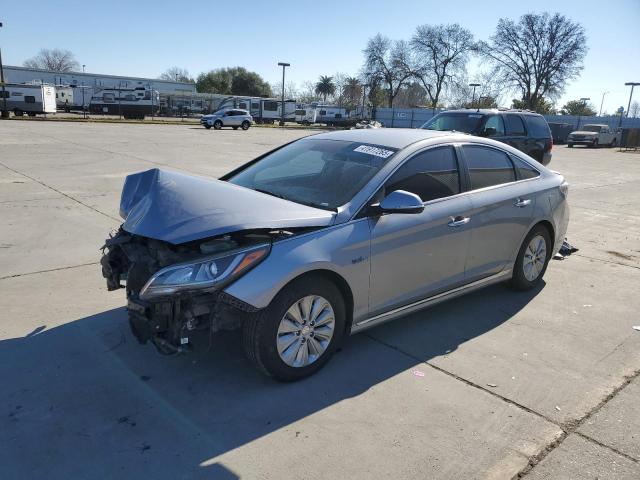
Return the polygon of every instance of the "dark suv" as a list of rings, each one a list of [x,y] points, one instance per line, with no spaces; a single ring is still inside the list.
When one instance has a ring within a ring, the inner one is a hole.
[[[444,131],[459,131],[482,137],[487,137],[508,144],[533,158],[544,165],[550,163],[553,143],[550,128],[542,115],[532,112],[516,110],[481,109],[461,109],[441,112],[425,123],[421,128],[426,129]]]

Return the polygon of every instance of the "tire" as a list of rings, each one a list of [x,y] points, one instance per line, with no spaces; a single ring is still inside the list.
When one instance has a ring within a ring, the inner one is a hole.
[[[569,148],[573,148],[574,145],[572,143],[568,143],[567,146]]]
[[[241,126],[242,130],[248,130],[250,127],[250,122],[246,120],[242,122]]]
[[[32,112],[29,112],[28,115],[30,117],[36,117],[36,113]]]
[[[340,343],[344,334],[346,317],[344,300],[338,288],[332,283],[319,276],[314,275],[299,279],[286,286],[272,301],[268,307],[246,319],[243,325],[243,348],[248,359],[262,372],[280,381],[287,382],[298,380],[311,375],[321,369],[331,357]],[[325,338],[329,330],[329,325],[312,328],[312,321],[305,324],[294,322],[288,312],[292,309],[297,312],[300,318],[304,317],[297,308],[297,303],[310,298],[314,299],[311,310],[322,308],[315,318],[324,318],[325,322],[330,316],[330,310],[322,306],[323,299],[333,312],[333,326],[329,342],[323,346],[322,340],[318,341],[321,329]],[[309,346],[324,348],[321,354],[314,359],[308,356],[304,362],[304,349],[309,352]],[[290,340],[289,347],[282,348]],[[300,358],[296,352],[301,349]],[[281,355],[279,349],[278,338],[280,342]],[[297,361],[300,365],[291,365]],[[283,327],[286,331],[279,331]]]
[[[510,284],[515,290],[524,291],[534,288],[540,283],[546,271],[551,255],[552,247],[550,234],[546,228],[539,224],[534,227],[525,238],[521,246],[516,259]],[[545,254],[542,263],[536,260],[529,262],[530,256],[532,252],[536,255]],[[538,248],[540,239],[544,241],[544,253]],[[531,268],[526,266],[531,264]]]
[[[211,125],[205,124],[204,123],[204,127],[208,130],[209,129],[211,129]]]
[[[22,117],[24,114],[25,113],[21,110],[16,108],[15,110],[14,108],[14,115],[18,117]]]
[[[598,140],[596,140],[588,147],[593,148],[597,148],[599,147]]]
[[[216,130],[220,130],[222,127],[223,126],[222,121],[218,120],[216,120],[213,125],[213,128]]]

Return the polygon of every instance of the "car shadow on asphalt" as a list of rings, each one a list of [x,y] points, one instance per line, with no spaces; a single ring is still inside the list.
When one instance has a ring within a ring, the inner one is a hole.
[[[51,328],[42,325],[24,337],[0,341],[0,377],[2,381],[0,421],[0,470],[7,469],[1,478],[136,478],[240,478],[216,458],[279,429],[294,440],[301,432],[296,422],[339,402],[359,395],[381,382],[418,366],[430,368],[421,363],[456,350],[460,345],[482,335],[504,323],[524,307],[544,288],[544,284],[529,293],[513,292],[500,284],[351,337],[324,369],[308,379],[288,384],[278,383],[258,373],[245,359],[240,348],[240,332],[225,332],[214,337],[209,349],[207,337],[199,340],[197,350],[185,355],[169,357],[159,355],[151,345],[140,346],[129,331],[125,308],[114,309]]]

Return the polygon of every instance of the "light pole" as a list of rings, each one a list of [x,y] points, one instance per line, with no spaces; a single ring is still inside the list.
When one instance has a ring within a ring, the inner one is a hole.
[[[81,88],[82,90],[82,102],[83,118],[87,119],[86,118],[85,99],[85,98],[84,77],[85,76],[83,76]],[[85,72],[85,64],[83,64],[82,67],[83,71],[83,75]]]
[[[604,99],[606,94],[611,92],[607,91],[605,91],[602,96],[602,99],[600,108],[598,116],[600,116],[602,115],[602,111]]]
[[[363,96],[362,99],[362,120],[365,120],[365,110],[366,94],[366,90],[367,84],[361,84]]]
[[[279,62],[278,65],[283,67],[282,68],[282,97],[281,117],[280,126],[284,127],[285,121],[285,68],[291,65],[288,63],[283,62]]]
[[[631,90],[628,104],[627,111],[627,118],[629,118],[629,112],[633,94],[634,87],[640,85],[640,82],[627,82],[626,81],[625,86],[631,86]],[[0,25],[1,27],[1,23]]]
[[[475,103],[475,95],[476,87],[478,87],[482,84],[476,83],[470,83],[469,86],[473,87],[472,101],[471,105],[473,108],[473,104]]]
[[[9,118],[9,113],[7,109],[7,99],[6,101],[7,94],[5,88],[4,76],[3,69],[1,52],[0,48],[0,84],[2,85],[2,89],[3,107],[0,116],[0,118]],[[4,25],[0,22],[0,28]]]
[[[576,130],[579,130],[580,123],[582,114],[586,105],[586,102],[590,100],[590,98],[588,97],[584,97],[580,98],[580,100],[582,103],[582,107],[579,112],[577,125]]]

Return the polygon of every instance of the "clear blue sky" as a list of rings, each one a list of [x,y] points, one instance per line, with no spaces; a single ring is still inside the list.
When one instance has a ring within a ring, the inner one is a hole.
[[[362,51],[368,38],[379,32],[393,39],[409,39],[418,24],[459,23],[472,31],[477,39],[486,39],[494,30],[499,17],[516,18],[526,12],[557,11],[582,24],[587,32],[589,50],[581,77],[569,85],[561,101],[589,96],[598,109],[603,91],[611,91],[605,98],[604,109],[611,112],[623,104],[626,109],[629,91],[625,81],[640,81],[640,0],[612,0],[607,2],[587,0],[519,2],[515,1],[407,1],[403,0],[333,1],[279,0],[275,2],[258,1],[230,2],[195,1],[187,2],[138,0],[134,1],[13,1],[5,0],[0,13],[0,44],[5,64],[18,65],[44,47],[70,49],[89,72],[151,77],[156,77],[170,66],[186,67],[192,75],[214,68],[239,65],[255,71],[271,82],[279,82],[278,60],[292,63],[286,77],[299,85],[306,80],[315,80],[321,74],[346,73],[356,75],[362,63]],[[640,100],[640,89],[634,97]]]

